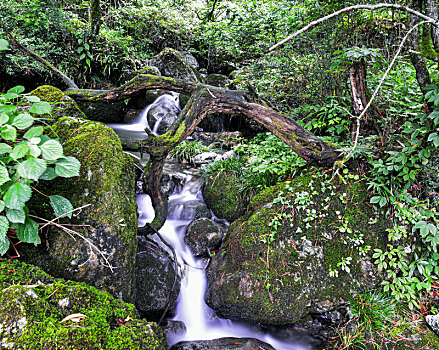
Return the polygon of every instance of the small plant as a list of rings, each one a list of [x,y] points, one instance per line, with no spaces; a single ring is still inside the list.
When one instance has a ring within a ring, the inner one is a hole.
[[[59,141],[44,135],[44,126],[33,124],[43,119],[34,117],[46,115],[51,113],[51,107],[49,103],[40,101],[39,97],[28,95],[23,95],[24,87],[18,86],[0,95],[0,255],[5,254],[10,245],[7,235],[10,229],[15,230],[18,238],[23,242],[38,244],[40,241],[38,235],[38,224],[30,218],[26,204],[30,199],[34,190],[33,183],[42,180],[49,181],[59,176],[64,177],[79,176],[80,163],[76,158],[64,156],[62,146]],[[73,208],[70,202],[64,197],[52,194],[49,198],[56,217],[71,217]]]
[[[187,161],[185,162],[193,163],[194,157],[200,154],[205,152],[212,151],[213,145],[205,146],[201,142],[197,141],[183,141],[175,147],[172,151],[170,155],[175,158],[180,162]]]

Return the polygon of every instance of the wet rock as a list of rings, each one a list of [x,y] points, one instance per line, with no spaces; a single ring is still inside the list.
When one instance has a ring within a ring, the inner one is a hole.
[[[425,319],[427,324],[434,333],[439,336],[439,315],[427,315]]]
[[[150,130],[160,135],[165,133],[169,129],[172,124],[177,118],[180,111],[179,99],[177,94],[173,95],[165,94],[156,99],[149,109],[147,115],[147,119]]]
[[[176,273],[173,260],[169,254],[155,242],[139,235],[138,240],[138,250],[136,258],[135,274],[136,296],[135,304],[142,316],[150,319],[159,320],[168,304],[170,302],[169,312],[171,313],[175,310],[176,302],[180,289],[180,278]],[[174,285],[175,275],[177,278]]]
[[[166,48],[155,57],[149,60],[149,65],[157,67],[160,71],[163,76],[181,79],[185,81],[189,82],[193,81],[198,82],[200,77],[199,73],[186,61],[183,55],[179,52],[170,48]]]
[[[168,320],[166,321],[165,321],[162,327],[165,332],[167,333],[171,333],[177,335],[182,335],[186,333],[186,327],[184,323],[180,321]]]
[[[48,195],[57,194],[68,198],[76,209],[87,205],[67,223],[77,225],[75,231],[83,237],[69,235],[54,226],[48,228],[47,241],[38,247],[27,246],[28,254],[22,254],[28,261],[40,266],[54,276],[89,283],[127,301],[133,300],[133,275],[137,244],[137,208],[134,195],[135,179],[133,159],[123,152],[119,139],[112,129],[102,124],[83,119],[62,117],[52,127],[63,144],[65,155],[74,156],[81,162],[80,176],[71,178],[57,178],[52,181],[41,183],[41,191]],[[30,204],[42,217],[53,217],[47,197],[35,196]]]
[[[190,341],[183,341],[176,344],[171,347],[170,350],[235,350],[275,350],[272,346],[257,339],[249,338],[234,338],[231,337],[227,338],[222,338],[210,340]]]
[[[282,325],[295,323],[311,314],[327,313],[327,317],[336,319],[341,317],[337,312],[328,313],[344,306],[345,302],[355,294],[368,290],[380,284],[383,277],[372,262],[371,253],[375,249],[385,249],[387,241],[387,229],[390,224],[382,210],[370,206],[367,185],[346,178],[346,183],[341,181],[321,187],[323,179],[315,178],[316,174],[311,172],[286,183],[267,189],[253,199],[249,206],[249,213],[232,224],[218,254],[213,257],[208,269],[207,303],[222,317],[269,325]],[[371,248],[368,254],[360,253],[355,242],[360,239]],[[285,203],[292,203],[284,206],[277,199],[281,193]],[[314,225],[305,225],[310,216]],[[278,220],[277,229],[272,226],[273,220]],[[352,231],[349,235],[342,233],[348,228]],[[301,209],[297,203],[302,203]],[[284,219],[285,214],[290,219]]]
[[[220,74],[210,74],[206,76],[205,81],[206,79],[206,84],[209,85],[219,87],[223,87],[225,88],[229,86],[231,82],[231,81],[227,76]]]
[[[203,197],[207,205],[217,217],[225,219],[231,222],[237,219],[244,214],[248,203],[248,198],[244,195],[242,193],[238,186],[238,179],[231,171],[223,171],[217,174],[213,174],[208,177],[203,185],[202,191]]]
[[[200,69],[199,68],[199,64],[197,60],[190,52],[186,51],[180,51],[181,54],[186,62],[192,67],[196,70]]]
[[[198,166],[212,162],[218,157],[218,154],[214,152],[203,152],[203,153],[196,155],[193,160],[193,164],[196,166]]]
[[[202,218],[209,218],[212,216],[210,211],[204,201],[200,200],[189,200],[182,203],[170,201],[168,205],[168,219],[185,220],[190,220]]]
[[[141,319],[134,306],[115,298],[108,294],[86,284],[58,279],[50,276],[35,266],[28,265],[18,260],[10,261],[0,261],[0,287],[2,291],[0,295],[0,348],[17,350],[22,349],[113,349],[128,350],[137,349],[164,350],[168,348],[163,332],[157,324]],[[68,315],[72,319],[63,321]],[[72,317],[73,313],[79,315]],[[29,286],[29,281],[34,281]]]
[[[192,253],[197,257],[205,257],[205,258],[210,256],[210,252],[218,249],[224,236],[224,231],[220,228],[218,224],[209,219],[205,218],[203,218],[192,221],[186,228],[184,240],[188,245],[191,249]]]

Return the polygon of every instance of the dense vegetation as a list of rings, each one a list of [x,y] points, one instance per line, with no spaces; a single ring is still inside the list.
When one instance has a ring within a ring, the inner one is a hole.
[[[258,95],[317,135],[336,145],[348,162],[323,171],[333,174],[326,181],[342,175],[366,179],[371,195],[370,203],[386,210],[394,225],[388,229],[388,249],[373,251],[373,259],[386,277],[381,290],[351,301],[353,312],[364,325],[353,334],[343,329],[339,331],[339,341],[354,345],[365,337],[374,337],[390,327],[397,316],[407,320],[427,312],[436,313],[434,296],[439,285],[439,216],[437,211],[439,124],[439,84],[437,72],[437,52],[427,24],[418,27],[402,47],[390,72],[384,73],[400,47],[401,41],[413,24],[407,12],[388,9],[348,12],[324,22],[270,53],[265,52],[274,44],[309,23],[344,7],[363,3],[363,1],[345,0],[320,2],[313,0],[292,1],[241,0],[237,1],[165,0],[101,0],[98,17],[99,29],[94,28],[90,8],[96,1],[66,0],[0,0],[0,38],[7,40],[9,32],[21,43],[56,66],[83,88],[105,88],[121,85],[165,47],[191,52],[206,71],[229,75],[236,89],[252,87]],[[231,171],[239,178],[243,191],[249,195],[299,174],[307,165],[271,134],[261,134],[252,140],[236,140],[235,156],[204,169],[207,174],[220,171]],[[0,89],[8,93],[0,98],[0,106],[20,102],[21,89],[9,90],[16,85],[23,85],[28,90],[46,82],[65,88],[61,79],[9,44],[9,49],[0,52]],[[178,159],[187,161],[207,147],[183,142],[173,153]],[[420,84],[413,61],[413,51],[424,61],[430,77],[426,84]],[[6,168],[14,167],[16,161],[28,154],[4,156],[6,148],[0,148],[0,170],[7,176]],[[353,98],[362,97],[369,101],[383,78],[383,82],[362,120],[355,118],[363,112]],[[28,151],[40,164],[44,159],[53,163],[62,157],[62,151],[45,157],[44,144],[34,142],[31,147],[42,148],[42,159]],[[353,96],[353,76],[365,90],[362,96]],[[0,199],[11,185],[1,178]],[[2,109],[0,128],[9,127]],[[15,141],[2,131],[0,142]],[[22,138],[30,141],[42,133],[29,135],[29,130]],[[386,305],[381,308],[364,309],[360,305]],[[39,180],[46,168],[40,174],[28,176],[29,180]],[[9,206],[9,213],[12,209],[27,213],[27,209]],[[411,2],[400,0],[398,4],[410,7]],[[359,245],[359,249],[368,250],[367,246]],[[39,102],[27,96],[29,102]],[[393,337],[390,331],[385,337]]]

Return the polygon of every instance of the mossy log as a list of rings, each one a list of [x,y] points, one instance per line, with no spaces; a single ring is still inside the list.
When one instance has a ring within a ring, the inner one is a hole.
[[[329,167],[333,165],[339,155],[333,147],[311,133],[289,117],[274,110],[261,103],[255,95],[247,91],[225,89],[194,82],[186,82],[181,80],[144,74],[140,74],[119,88],[97,94],[85,93],[80,91],[70,90],[68,95],[76,100],[100,103],[104,102],[111,103],[135,96],[147,90],[156,89],[163,89],[191,96],[188,102],[179,117],[165,134],[158,136],[154,135],[149,129],[144,129],[148,136],[147,140],[143,141],[145,151],[150,154],[150,160],[145,170],[145,178],[147,186],[147,192],[151,197],[153,206],[156,212],[155,220],[150,224],[156,230],[160,228],[164,222],[167,210],[166,199],[160,191],[160,181],[164,163],[166,158],[172,149],[192,134],[198,124],[209,114],[216,113],[239,114],[249,117],[262,125],[286,143],[292,150],[309,163],[318,166]]]

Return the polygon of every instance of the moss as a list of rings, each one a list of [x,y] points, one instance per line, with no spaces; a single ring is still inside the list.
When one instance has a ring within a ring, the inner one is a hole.
[[[0,276],[2,291],[0,298],[0,322],[1,326],[0,331],[3,343],[14,344],[13,349],[54,349],[63,350],[72,349],[166,349],[167,345],[163,333],[156,324],[138,319],[138,315],[133,305],[125,303],[93,287],[84,284],[52,278],[37,268],[15,260],[11,262],[5,261],[0,261]],[[83,322],[73,323],[61,322],[65,316],[79,313],[86,316]],[[133,319],[125,324],[120,320],[127,320],[128,315]]]
[[[424,24],[422,27],[422,32],[420,38],[419,49],[422,55],[428,59],[434,60],[438,58],[439,54],[434,49],[432,40],[431,35],[431,26],[428,24]]]
[[[360,254],[354,240],[360,237],[364,241],[363,245],[369,245],[373,248],[384,248],[387,242],[385,229],[389,226],[385,216],[368,205],[369,197],[365,184],[351,179],[335,179],[329,185],[315,169],[293,180],[267,189],[252,199],[249,214],[230,225],[224,249],[225,253],[222,262],[218,264],[215,276],[229,276],[227,283],[217,282],[220,286],[214,293],[220,293],[223,305],[229,305],[223,316],[234,318],[246,318],[254,322],[264,322],[272,324],[296,323],[310,311],[318,312],[320,308],[330,308],[344,302],[351,293],[368,289],[380,282],[380,278],[376,271],[370,276],[364,271],[364,267],[371,259]],[[348,272],[342,269],[340,262],[352,257]],[[337,271],[338,277],[330,276],[329,270]],[[369,218],[378,218],[377,223],[369,224]],[[243,283],[243,273],[246,277],[248,282]],[[353,233],[343,232],[348,227]]]

